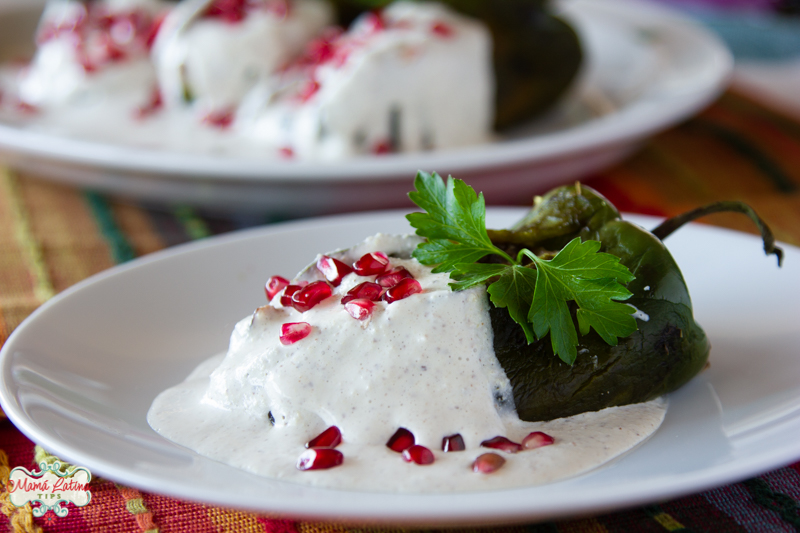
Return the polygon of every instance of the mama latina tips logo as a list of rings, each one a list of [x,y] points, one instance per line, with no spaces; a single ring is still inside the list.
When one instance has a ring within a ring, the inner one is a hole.
[[[70,502],[79,507],[87,505],[91,500],[91,493],[88,489],[88,485],[91,480],[91,473],[84,467],[68,467],[63,474],[61,471],[62,465],[59,461],[51,464],[42,461],[39,472],[31,472],[22,467],[17,467],[10,471],[8,487],[9,499],[14,506],[21,507],[28,503],[39,503],[40,505],[31,509],[34,517],[42,517],[49,511],[53,511],[56,516],[64,518],[68,513],[68,509],[64,505]]]

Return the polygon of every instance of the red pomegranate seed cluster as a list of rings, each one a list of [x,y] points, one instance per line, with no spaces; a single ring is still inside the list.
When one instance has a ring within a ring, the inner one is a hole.
[[[344,455],[334,449],[342,442],[342,436],[338,426],[331,426],[305,444],[307,450],[298,458],[297,466],[298,470],[314,470],[331,468],[342,464]],[[428,465],[435,462],[435,456],[429,448],[418,444],[412,432],[401,426],[389,439],[386,444],[389,449],[399,454],[405,462],[421,465]],[[482,442],[481,446],[493,448],[510,453],[516,453],[522,450],[534,449],[554,443],[554,438],[542,432],[532,432],[523,440],[521,445],[499,436]],[[488,474],[498,471],[505,463],[506,459],[498,453],[488,452],[477,457],[470,466],[475,473]],[[466,449],[463,438],[459,433],[442,438],[442,449],[444,453],[462,451]]]
[[[105,6],[99,3],[82,3],[70,19],[61,20],[57,23],[45,21],[37,34],[37,44],[42,44],[65,35],[69,35],[74,45],[79,61],[87,73],[92,73],[110,64],[123,61],[133,56],[144,57],[152,46],[161,23],[161,19],[144,10],[136,9],[125,11],[112,12]]]
[[[222,109],[220,110],[211,111],[202,118],[202,123],[206,124],[212,127],[220,129],[226,129],[230,127],[235,118],[235,109]]]
[[[266,1],[262,0],[214,0],[206,9],[202,16],[205,18],[215,18],[231,24],[235,24],[244,20],[250,11],[259,9],[270,12],[279,17],[285,17],[288,13],[289,9],[289,5],[286,0],[270,0]]]
[[[403,460],[421,465],[433,464],[435,458],[431,450],[423,446],[417,444],[413,433],[407,429],[401,427],[391,436],[386,445],[389,449],[402,455]],[[482,442],[481,446],[497,449],[509,453],[516,453],[523,450],[532,449],[553,444],[554,438],[542,432],[531,432],[523,441],[522,445],[515,443],[504,437],[499,436]],[[472,465],[473,471],[479,473],[491,473],[502,467],[506,460],[499,454],[489,452],[477,457]],[[442,451],[446,453],[464,451],[466,447],[463,438],[460,434],[454,434],[442,438]]]
[[[380,11],[364,14],[357,32],[345,33],[341,28],[329,28],[319,37],[311,41],[306,47],[304,54],[298,59],[285,67],[285,71],[300,71],[306,78],[306,83],[302,84],[294,97],[299,104],[304,104],[313,98],[320,90],[320,83],[317,72],[320,67],[327,65],[331,65],[336,69],[343,67],[354,50],[364,47],[371,37],[388,29],[407,27],[407,21],[392,23],[384,18]],[[386,142],[372,146],[374,153],[389,153],[393,151],[390,143]]]
[[[296,466],[297,469],[302,471],[328,469],[341,465],[344,460],[343,454],[339,451],[334,449],[342,442],[342,437],[339,428],[335,426],[331,426],[317,436],[311,439],[306,445],[307,450],[299,456]]]
[[[375,276],[375,280],[362,282],[348,291],[341,301],[345,311],[356,320],[363,321],[368,319],[373,315],[377,302],[382,300],[389,304],[423,292],[421,285],[405,267],[391,268],[389,257],[384,252],[377,251],[363,255],[351,266],[338,259],[325,255],[320,256],[316,264],[317,269],[328,281],[300,282],[293,284],[281,276],[271,276],[265,285],[265,292],[268,302],[279,296],[282,307],[291,307],[302,313],[311,309],[333,295],[333,287],[339,286],[345,277],[351,274],[368,277]],[[295,336],[281,335],[281,343],[288,345],[300,340]]]
[[[387,442],[386,446],[393,451],[401,454],[402,459],[406,462],[424,465],[432,464],[435,459],[433,453],[426,447],[416,444],[414,435],[405,428],[399,428],[395,433]]]

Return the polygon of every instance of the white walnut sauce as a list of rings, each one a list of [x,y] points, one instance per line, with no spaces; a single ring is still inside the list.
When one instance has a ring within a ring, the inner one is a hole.
[[[328,254],[350,264],[367,252],[381,251],[390,256],[392,267],[404,266],[422,286],[423,292],[392,303],[378,302],[370,319],[360,322],[349,315],[339,301],[354,285],[375,279],[348,274],[330,297],[305,313],[279,305],[279,296],[236,325],[227,355],[205,361],[182,383],[158,395],[150,410],[147,421],[161,435],[211,458],[265,476],[324,487],[391,492],[445,492],[492,489],[548,483],[584,473],[620,455],[646,440],[660,425],[667,409],[665,400],[612,408],[547,422],[522,422],[515,414],[510,384],[493,352],[488,300],[484,288],[452,293],[447,274],[431,274],[429,268],[408,257],[419,238],[378,235],[345,252]],[[299,471],[294,467],[305,443],[333,424],[341,430],[344,464],[327,470]],[[405,462],[385,444],[399,427],[410,429],[420,444],[434,451],[435,463],[423,466]],[[502,435],[518,443],[532,431],[541,431],[555,438],[555,444],[514,454],[480,447],[481,441]],[[312,327],[311,335],[285,347],[279,341],[282,323],[307,321]],[[499,453],[507,462],[492,474],[473,473],[471,466],[476,457],[487,452]],[[461,434],[467,447],[465,451],[445,453],[441,450],[443,436]],[[323,278],[313,266],[298,277],[310,281]]]

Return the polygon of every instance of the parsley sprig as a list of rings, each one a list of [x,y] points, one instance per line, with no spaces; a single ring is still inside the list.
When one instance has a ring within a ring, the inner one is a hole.
[[[628,336],[637,329],[633,306],[621,303],[633,295],[623,286],[633,280],[635,276],[614,255],[598,252],[601,245],[598,241],[573,239],[551,260],[542,259],[528,249],[522,249],[515,259],[491,242],[485,227],[485,200],[463,181],[448,177],[446,184],[439,175],[419,172],[415,180],[416,191],[409,193],[410,199],[426,212],[410,213],[407,218],[418,234],[428,239],[414,250],[413,256],[424,265],[436,265],[432,272],[439,273],[450,272],[451,288],[456,291],[488,283],[487,291],[495,307],[507,308],[511,318],[521,326],[529,343],[544,338],[549,332],[554,353],[570,366],[577,357],[578,336],[567,302],[574,301],[577,305],[577,318],[580,331],[584,336],[593,328],[609,345],[617,345],[619,338]],[[476,262],[489,255],[501,256],[505,264]],[[531,261],[523,265],[525,258]]]

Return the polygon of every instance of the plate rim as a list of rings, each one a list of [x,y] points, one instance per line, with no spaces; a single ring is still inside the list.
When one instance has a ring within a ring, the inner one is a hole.
[[[649,490],[642,490],[641,483],[628,484],[623,480],[610,485],[606,492],[589,494],[591,487],[575,487],[574,493],[579,502],[549,502],[549,508],[532,510],[522,505],[538,487],[528,487],[469,493],[441,494],[392,494],[303,487],[302,492],[313,495],[323,493],[358,494],[361,500],[390,497],[401,502],[390,512],[381,512],[349,509],[343,512],[329,504],[307,509],[301,497],[295,501],[285,498],[267,507],[254,498],[210,496],[213,491],[203,488],[188,492],[180,483],[138,474],[134,468],[122,468],[103,459],[93,459],[90,454],[61,444],[38,430],[37,425],[19,409],[15,398],[9,398],[11,390],[6,380],[16,340],[37,317],[84,288],[124,272],[179,255],[239,241],[268,238],[273,234],[289,231],[308,231],[322,224],[358,222],[362,223],[376,219],[385,220],[403,215],[408,210],[391,210],[315,218],[248,229],[168,248],[96,274],[70,287],[38,308],[11,334],[0,352],[0,403],[13,424],[28,437],[65,459],[90,468],[95,473],[147,491],[187,500],[233,507],[253,511],[277,513],[292,518],[329,520],[333,517],[356,523],[370,523],[438,526],[442,525],[519,523],[601,513],[698,492],[746,478],[797,460],[800,454],[794,443],[785,443],[772,449],[769,453],[731,463],[725,463],[687,474],[659,478],[657,483],[650,483]],[[409,516],[407,509],[415,506],[422,498],[442,503],[435,509]],[[495,498],[496,510],[489,514],[477,503],[488,494],[502,494],[502,498]],[[739,237],[757,239],[753,236],[732,230],[695,224],[697,230],[734,234]],[[525,208],[490,207],[489,212],[516,215],[525,212]],[[625,214],[625,218],[636,222],[647,221],[647,226],[661,219],[657,217]],[[465,508],[464,500],[477,504]],[[457,501],[463,504],[453,508],[449,505]],[[799,249],[781,244],[799,254]]]

